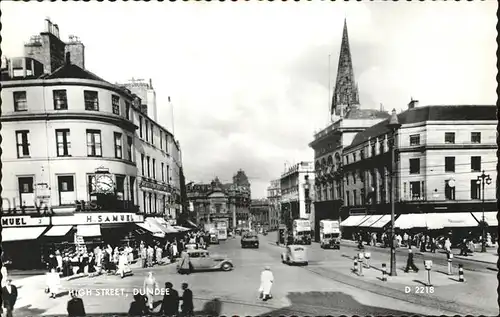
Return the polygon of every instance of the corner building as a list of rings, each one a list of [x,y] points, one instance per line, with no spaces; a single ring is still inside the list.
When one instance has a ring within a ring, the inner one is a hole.
[[[143,225],[146,220],[174,218],[180,191],[178,179],[175,175],[181,166],[180,146],[172,134],[153,121],[140,110],[141,100],[128,89],[110,83],[83,68],[84,64],[83,44],[78,45],[79,53],[74,56],[75,48],[59,39],[58,27],[46,19],[46,30],[25,45],[28,57],[10,58],[2,72],[2,177],[2,248],[18,264],[39,263],[49,250],[62,243],[83,244],[102,242],[117,244],[135,237],[164,237],[166,232],[159,226]],[[151,129],[141,126],[141,120],[147,121]],[[20,252],[25,246],[34,252]],[[145,230],[135,230],[142,225]]]

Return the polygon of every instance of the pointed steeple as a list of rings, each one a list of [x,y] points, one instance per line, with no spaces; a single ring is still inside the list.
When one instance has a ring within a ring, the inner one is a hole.
[[[345,107],[350,108],[359,105],[359,94],[357,84],[355,80],[352,60],[349,43],[347,25],[346,19],[345,18],[344,23],[343,33],[340,52],[335,86],[332,100],[331,113],[338,116],[344,113],[343,108]]]

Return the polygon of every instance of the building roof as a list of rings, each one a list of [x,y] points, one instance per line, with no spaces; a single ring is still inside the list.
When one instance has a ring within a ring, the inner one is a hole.
[[[105,80],[99,77],[91,72],[80,67],[74,64],[65,63],[65,64],[58,68],[50,74],[42,76],[41,78],[46,79],[61,79],[65,78],[82,79],[86,79],[99,81],[111,84]]]
[[[457,121],[466,120],[475,121],[497,120],[497,107],[493,105],[449,105],[445,106],[427,106],[410,109],[402,113],[398,114],[399,123],[402,125],[428,121]],[[389,132],[387,125],[389,118],[372,126],[364,131],[357,134],[350,145],[345,148],[350,149],[371,139]]]
[[[347,119],[382,119],[389,118],[390,114],[387,112],[374,109],[359,109],[354,108],[347,113],[345,117]]]

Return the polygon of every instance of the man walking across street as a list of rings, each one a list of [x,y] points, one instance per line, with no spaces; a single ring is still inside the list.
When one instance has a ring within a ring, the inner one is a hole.
[[[154,309],[153,308],[154,295],[156,290],[158,287],[158,285],[155,278],[154,277],[152,272],[149,272],[147,277],[145,278],[143,286],[147,299],[147,303],[148,305],[150,310]]]
[[[12,284],[12,279],[8,278],[7,277],[6,284],[2,289],[2,293],[3,307],[5,308],[6,312],[6,317],[13,317],[13,314],[14,306],[16,302],[18,295],[17,287],[16,286]]]
[[[168,282],[165,283],[165,288],[166,288],[162,303],[160,310],[160,314],[162,314],[166,316],[177,316],[179,311],[179,296],[178,292],[174,289],[172,283]]]
[[[412,251],[411,246],[410,247],[408,250],[409,253],[408,254],[407,264],[405,269],[404,272],[407,273],[408,273],[410,269],[414,271],[414,272],[418,272],[419,270],[416,266],[414,262],[414,259]]]
[[[67,304],[67,308],[68,316],[71,317],[79,317],[86,316],[86,313],[84,308],[84,304],[82,299],[77,297],[77,292],[78,291],[74,290],[70,292],[71,298],[68,302]]]
[[[194,316],[193,294],[193,293],[188,287],[188,283],[182,283],[183,294],[181,298],[183,302],[181,306],[182,314],[183,317],[190,317]]]

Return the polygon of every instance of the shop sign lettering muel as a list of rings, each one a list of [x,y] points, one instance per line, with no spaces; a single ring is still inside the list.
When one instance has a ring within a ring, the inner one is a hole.
[[[49,225],[50,223],[50,218],[46,217],[33,217],[33,218],[29,216],[3,216],[2,215],[1,220],[2,227],[17,227],[38,226]]]

